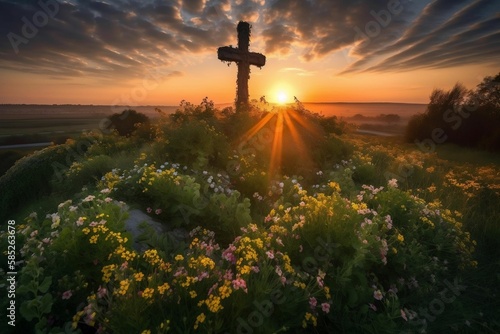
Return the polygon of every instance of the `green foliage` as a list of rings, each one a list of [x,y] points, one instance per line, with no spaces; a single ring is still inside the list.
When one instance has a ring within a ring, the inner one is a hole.
[[[496,125],[500,123],[500,73],[495,77],[486,77],[478,86],[475,91],[468,92],[463,85],[457,83],[451,90],[447,91],[436,89],[431,94],[429,104],[425,113],[413,116],[408,123],[405,135],[406,140],[410,142],[422,142],[427,150],[434,151],[434,146],[444,142],[457,144],[463,146],[477,147],[495,151],[500,151],[500,131]]]
[[[70,142],[63,145],[49,147],[21,159],[6,173],[0,177],[0,188],[2,191],[0,198],[0,220],[5,220],[22,205],[25,205],[41,197],[50,194],[51,190],[50,180],[54,177],[60,177],[64,170],[68,168],[78,155],[78,150],[85,150],[86,147],[78,142]]]
[[[126,109],[120,113],[116,113],[112,115],[109,119],[111,123],[112,128],[116,130],[120,136],[124,136],[129,137],[137,128],[138,124],[143,124],[149,122],[149,118],[145,115],[134,110],[130,109]]]
[[[18,290],[19,326],[25,332],[73,332],[88,330],[108,333],[225,332],[310,332],[389,333],[434,332],[496,330],[494,319],[498,306],[494,263],[483,277],[492,287],[480,290],[472,237],[483,236],[481,247],[495,245],[498,235],[498,173],[495,166],[473,166],[446,162],[396,144],[342,134],[342,124],[334,119],[326,120],[300,109],[242,113],[216,110],[207,98],[199,106],[183,103],[180,111],[127,138],[114,135],[98,137],[84,136],[77,141],[46,150],[18,163],[9,173],[9,188],[17,181],[27,190],[25,171],[32,183],[47,184],[47,195],[69,194],[70,199],[31,216],[16,225],[16,259],[20,261]],[[190,231],[187,239],[180,241],[145,226],[141,237],[133,241],[124,229],[128,206],[117,200],[126,200],[132,206],[142,208],[165,225]],[[423,321],[435,297],[445,302],[443,312],[433,315],[434,321]],[[435,94],[437,104],[454,105],[458,95]],[[42,172],[48,162],[61,161],[56,170]],[[456,294],[442,294],[451,283],[459,287]],[[8,233],[0,231],[0,245],[6,249]],[[9,201],[23,199],[21,193],[15,193]],[[38,169],[47,180],[36,180]],[[49,188],[62,180],[56,193]],[[0,270],[0,280],[5,281],[6,270]],[[0,305],[8,305],[2,294]],[[474,320],[469,329],[465,321]]]
[[[166,136],[167,143],[165,148],[167,153],[171,160],[185,165],[189,165],[194,168],[199,169],[203,168],[209,165],[224,169],[229,149],[227,138],[204,120],[194,120],[182,124],[169,130]]]
[[[200,121],[204,121],[208,124],[212,126],[218,124],[216,115],[218,111],[215,109],[214,102],[205,97],[199,105],[195,105],[191,103],[184,100],[181,101],[179,109],[173,114],[168,117],[173,121],[173,123],[178,125],[187,123],[195,120]]]
[[[2,175],[7,172],[7,170],[13,166],[17,160],[18,160],[24,156],[21,152],[17,151],[8,151],[0,153],[0,175]]]
[[[20,316],[16,323],[18,328],[34,328],[43,333],[51,329],[59,333],[63,327],[66,333],[72,333],[71,326],[73,315],[81,307],[80,300],[99,287],[96,279],[102,275],[101,267],[110,261],[108,257],[111,252],[129,247],[131,243],[123,229],[126,213],[122,205],[115,203],[104,192],[95,196],[89,195],[74,205],[71,200],[61,203],[56,213],[49,214],[45,219],[38,219],[35,213],[31,214],[24,224],[16,224],[17,233],[16,237],[17,259],[23,259],[24,264],[19,271],[19,283],[16,292],[16,302],[19,306]],[[129,257],[130,252],[119,253],[120,256]],[[6,235],[2,233],[0,237],[2,244]]]
[[[250,201],[246,198],[242,198],[239,192],[234,190],[229,187],[228,177],[221,174],[212,176],[206,171],[196,177],[185,174],[178,164],[164,164],[159,166],[146,163],[140,167],[136,165],[132,170],[121,173],[117,170],[106,174],[101,187],[109,187],[122,196],[136,199],[142,195],[144,204],[159,209],[161,217],[174,226],[184,226],[191,229],[199,225],[215,230],[222,241],[234,238],[240,227],[246,225],[251,221],[250,212]]]

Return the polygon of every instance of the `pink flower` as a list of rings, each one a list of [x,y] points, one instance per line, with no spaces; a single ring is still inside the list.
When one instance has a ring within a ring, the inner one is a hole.
[[[84,219],[83,217],[79,217],[77,221],[76,220],[76,225],[78,226],[82,226],[84,223]]]
[[[83,198],[82,202],[90,202],[94,200],[95,198],[95,196],[94,195],[91,195],[87,196],[84,200]]]
[[[207,272],[203,271],[202,273],[198,275],[198,280],[200,281],[204,279],[205,278],[209,277],[209,274]]]
[[[228,269],[228,271],[227,269],[223,277],[226,280],[232,281],[233,277],[233,275],[232,271]]]
[[[400,310],[401,316],[405,321],[408,321],[405,311],[402,309]]]
[[[149,207],[146,209],[147,213],[151,213],[152,212],[152,208]]]
[[[121,264],[120,269],[123,270],[127,269],[128,267],[128,263],[126,260],[125,262]]]
[[[393,225],[392,219],[390,215],[387,215],[385,218],[385,222],[387,223],[387,227],[389,230],[392,229]]]
[[[156,209],[155,212],[156,215],[160,215],[162,212],[162,210],[160,209]]]
[[[236,258],[234,254],[232,253],[236,250],[236,246],[235,246],[232,244],[231,243],[227,249],[223,251],[222,256],[224,259],[234,264],[236,262]]]
[[[398,187],[397,180],[398,179],[394,179],[394,178],[388,181],[388,186],[391,188],[396,188]]]
[[[66,300],[70,298],[71,298],[72,294],[72,291],[70,290],[65,291],[62,295],[62,299]]]
[[[266,254],[267,255],[269,259],[274,259],[274,253],[271,251],[267,251]]]
[[[369,302],[369,306],[373,311],[377,311],[377,308],[374,304],[370,303]]]
[[[251,268],[253,272],[258,273],[260,272],[260,268],[257,266],[252,266]]]
[[[380,290],[376,290],[373,295],[376,300],[381,300],[383,299],[383,295],[381,291]]]
[[[241,289],[245,291],[246,293],[248,292],[245,280],[242,279],[238,277],[237,279],[232,281],[233,288],[236,290]]]
[[[315,297],[311,297],[309,300],[309,304],[311,309],[314,309],[317,305],[317,301]]]
[[[276,241],[279,245],[284,246],[283,242],[282,242],[281,238],[277,237],[279,238],[276,238]]]
[[[208,294],[209,295],[211,295],[214,290],[217,289],[218,285],[218,283],[216,283],[209,289]]]
[[[325,302],[326,303],[322,303],[321,305],[322,309],[323,312],[328,313],[329,313],[330,309],[330,304]]]
[[[100,286],[99,287],[97,292],[97,296],[100,298],[102,298],[106,296],[107,294],[107,289]]]
[[[316,278],[318,286],[321,288],[325,287],[324,286],[324,283],[321,277],[318,277]]]

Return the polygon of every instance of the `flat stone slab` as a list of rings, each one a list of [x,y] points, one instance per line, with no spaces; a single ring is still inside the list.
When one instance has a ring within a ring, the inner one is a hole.
[[[148,227],[153,229],[157,235],[168,234],[170,238],[178,242],[182,242],[187,240],[188,236],[188,232],[184,229],[180,228],[175,228],[171,229],[165,224],[157,221],[145,213],[140,210],[136,209],[128,210],[129,216],[125,223],[125,228],[127,232],[131,233],[134,243],[134,248],[140,252],[148,248],[145,244],[139,242],[140,236],[144,233],[144,229],[143,225],[147,224]]]

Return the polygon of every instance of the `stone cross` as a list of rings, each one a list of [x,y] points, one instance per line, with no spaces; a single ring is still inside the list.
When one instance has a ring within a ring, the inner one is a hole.
[[[246,22],[240,21],[237,27],[238,37],[238,47],[227,46],[218,48],[218,59],[223,61],[234,62],[238,63],[237,86],[237,91],[236,108],[241,110],[243,108],[248,105],[249,94],[248,89],[248,82],[250,75],[250,65],[254,65],[260,67],[264,66],[266,61],[266,57],[259,53],[249,52],[250,28],[250,24]]]

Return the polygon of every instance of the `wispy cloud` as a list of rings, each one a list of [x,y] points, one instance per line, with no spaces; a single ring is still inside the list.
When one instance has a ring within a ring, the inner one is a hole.
[[[235,25],[238,20],[249,20],[261,34],[252,36],[252,40],[264,46],[266,55],[270,57],[298,52],[303,61],[310,62],[348,48],[355,60],[344,69],[342,73],[373,71],[400,71],[422,68],[448,67],[474,63],[495,62],[500,52],[500,2],[496,0],[429,0],[422,2],[406,0],[361,0],[354,2],[339,0],[254,0],[250,1],[232,0],[151,0],[147,1],[131,0],[63,0],[28,1],[0,0],[0,68],[42,74],[54,77],[92,76],[104,79],[124,79],[144,76],[145,72],[158,68],[166,73],[177,73],[177,65],[185,56],[215,52],[217,47],[236,43]],[[39,2],[55,4],[53,18],[42,9]],[[297,67],[296,74],[309,75]],[[30,31],[30,24],[37,32]]]
[[[286,67],[288,68],[283,68],[279,70],[279,72],[284,73],[294,73],[299,76],[311,76],[315,74],[315,72],[313,71],[306,70],[301,68],[293,67]]]

